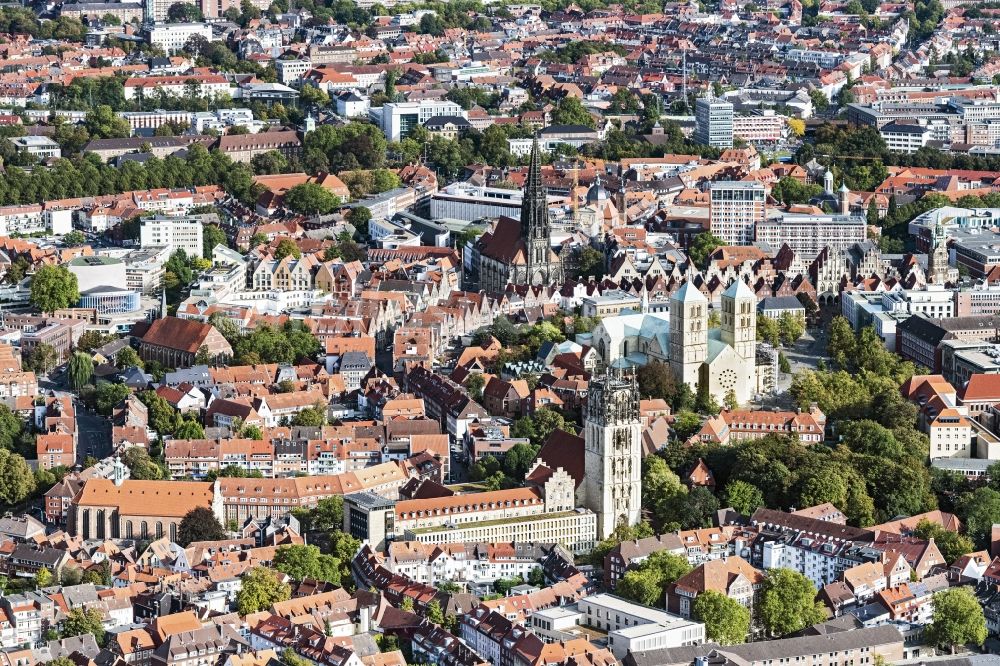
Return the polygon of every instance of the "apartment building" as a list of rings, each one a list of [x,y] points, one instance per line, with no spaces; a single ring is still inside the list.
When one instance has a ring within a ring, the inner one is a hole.
[[[38,393],[38,387],[37,378],[34,372],[28,371],[11,370],[9,371],[0,371],[0,398],[14,398],[22,396],[35,397]]]
[[[155,216],[142,218],[140,224],[140,247],[146,249],[168,247],[171,254],[177,250],[184,250],[188,257],[203,258],[203,225],[212,223],[218,224],[219,220],[217,215],[213,214],[178,217]]]
[[[404,576],[418,583],[431,584],[441,581],[461,581],[474,587],[480,586],[488,590],[496,580],[518,576],[527,581],[530,573],[550,557],[562,558],[563,563],[572,566],[573,556],[556,543],[518,542],[496,542],[492,543],[460,542],[448,544],[427,544],[405,541],[397,541],[389,544],[383,566],[396,574]]]
[[[77,463],[76,438],[73,434],[53,433],[43,433],[36,436],[36,453],[39,469],[50,469],[56,467],[71,468]]]
[[[865,218],[859,215],[814,215],[786,213],[778,216],[760,220],[755,225],[755,238],[757,242],[766,242],[774,248],[780,248],[786,244],[796,253],[809,257],[814,257],[827,247],[834,251],[846,250],[856,243],[864,243],[867,238],[867,228]]]
[[[225,624],[211,625],[192,631],[184,631],[169,636],[153,650],[150,660],[150,666],[199,666],[226,661],[230,655],[235,655],[249,649],[249,644],[230,626]]]
[[[667,610],[686,618],[691,618],[695,599],[700,595],[710,590],[724,595],[752,610],[765,575],[760,571],[738,555],[723,559],[713,560],[702,564],[680,578],[667,589]]]
[[[172,123],[191,125],[192,112],[180,110],[166,110],[160,109],[153,111],[130,111],[118,112],[117,115],[125,119],[133,130],[146,129],[154,130],[164,125]]]
[[[776,113],[772,110],[764,110],[761,114],[741,115],[736,115],[732,118],[733,126],[733,135],[749,143],[772,143],[781,140],[785,133],[787,118]]]
[[[168,55],[181,51],[192,37],[200,37],[211,42],[213,36],[211,26],[205,23],[160,23],[147,26],[145,30],[147,39],[150,45],[162,48]]]
[[[5,641],[3,647],[12,647],[37,644],[42,638],[45,632],[55,620],[55,602],[44,594],[37,592],[27,592],[29,593],[0,596],[0,607],[6,615],[6,619],[10,626],[8,631],[11,638],[9,643]]]
[[[753,181],[717,181],[710,184],[710,232],[730,245],[750,245],[755,241],[757,225],[763,222],[766,216],[766,197],[765,188],[762,183]]]
[[[975,434],[966,410],[961,408],[948,407],[940,410],[937,415],[928,425],[928,433],[930,444],[930,459],[943,458],[968,458],[975,457]]]
[[[486,409],[471,399],[463,387],[450,380],[420,366],[416,366],[405,377],[405,390],[424,400],[427,416],[440,422],[443,429],[455,439],[463,438],[470,424],[475,421],[486,419],[489,415]]]
[[[839,579],[846,569],[870,559],[878,559],[878,554],[864,547],[872,544],[876,534],[871,531],[798,515],[761,508],[755,511],[751,518],[751,524],[761,532],[752,547],[752,562],[763,569],[788,568],[795,570],[809,578],[818,589]]]
[[[181,76],[143,76],[127,78],[124,84],[124,99],[131,100],[141,95],[154,94],[161,90],[166,94],[179,97],[184,95],[188,90],[194,90],[200,96],[209,98],[224,94],[230,94],[231,88],[229,80],[224,76],[216,74],[190,74]]]

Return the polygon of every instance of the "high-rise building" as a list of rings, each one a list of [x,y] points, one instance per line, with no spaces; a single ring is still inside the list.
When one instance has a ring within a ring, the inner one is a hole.
[[[695,110],[696,128],[692,138],[698,143],[724,149],[733,147],[734,121],[734,108],[732,104],[712,96],[696,99]]]
[[[602,540],[608,538],[618,526],[633,526],[639,523],[641,515],[641,426],[639,418],[639,396],[634,373],[610,370],[607,375],[591,380],[586,408],[584,429],[585,451],[585,495],[587,507],[597,514],[597,539]]]
[[[755,240],[756,225],[764,221],[766,212],[766,197],[764,184],[754,181],[717,181],[710,185],[710,229],[712,234],[731,245],[751,245]]]

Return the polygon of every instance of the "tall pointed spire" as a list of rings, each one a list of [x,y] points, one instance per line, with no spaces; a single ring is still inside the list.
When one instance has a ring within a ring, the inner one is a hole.
[[[167,306],[166,287],[164,286],[161,291],[161,297],[160,318],[165,318],[167,315]]]
[[[545,187],[542,183],[540,149],[537,136],[534,137],[528,172],[523,195],[520,220],[521,226],[521,236],[526,241],[542,238],[548,238],[548,216]]]

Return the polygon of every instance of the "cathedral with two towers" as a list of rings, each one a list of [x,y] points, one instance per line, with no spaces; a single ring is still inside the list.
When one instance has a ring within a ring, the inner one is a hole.
[[[749,401],[756,393],[768,390],[774,372],[772,355],[759,350],[756,329],[757,297],[745,282],[736,279],[721,295],[721,326],[709,327],[709,300],[689,280],[670,297],[668,312],[649,312],[644,298],[643,312],[606,317],[591,334],[579,336],[577,341],[595,347],[605,367],[634,368],[651,363],[668,364],[677,381],[683,381],[695,392],[701,387],[721,402],[731,390],[741,404]]]

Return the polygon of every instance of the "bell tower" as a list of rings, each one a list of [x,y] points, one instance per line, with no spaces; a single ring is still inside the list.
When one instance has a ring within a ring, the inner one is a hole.
[[[689,385],[694,391],[697,387],[701,367],[707,358],[708,348],[708,301],[689,278],[671,297],[669,302],[670,354],[670,365],[675,377]]]
[[[721,335],[721,341],[733,348],[742,359],[754,359],[756,355],[756,332],[757,300],[755,294],[742,279],[737,279],[723,293],[721,297],[722,314]]]
[[[584,434],[585,444],[585,494],[586,506],[597,514],[597,539],[607,539],[619,525],[635,526],[641,519],[641,426],[639,418],[639,396],[634,372],[609,369],[608,374],[591,380],[585,412]]]

